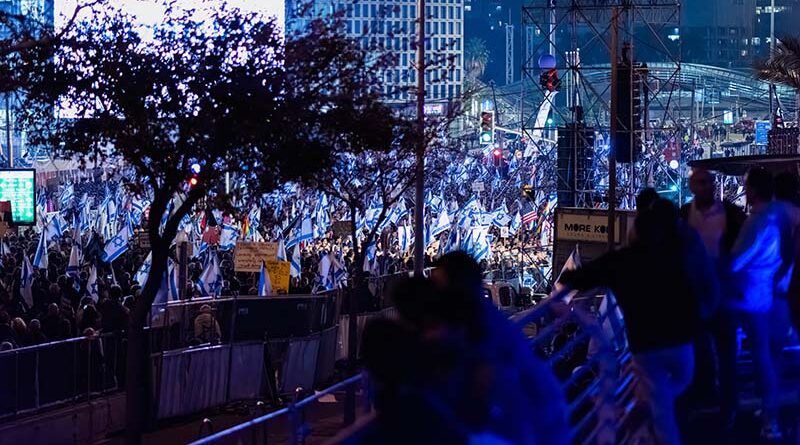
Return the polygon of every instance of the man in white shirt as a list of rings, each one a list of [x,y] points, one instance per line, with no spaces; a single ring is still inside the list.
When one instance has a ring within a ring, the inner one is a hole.
[[[729,202],[717,199],[715,177],[711,172],[701,169],[694,169],[689,179],[689,186],[694,198],[692,202],[683,206],[680,211],[684,222],[697,231],[709,257],[716,264],[722,299],[729,299],[736,293],[728,273],[729,256],[745,218],[744,212],[737,206]],[[689,390],[690,398],[699,399],[712,397],[718,378],[720,401],[722,415],[726,423],[732,424],[735,418],[736,402],[736,342],[734,322],[727,311],[718,309],[703,332],[698,337],[695,342],[696,360],[697,365],[694,382]],[[716,353],[717,360],[707,360]]]

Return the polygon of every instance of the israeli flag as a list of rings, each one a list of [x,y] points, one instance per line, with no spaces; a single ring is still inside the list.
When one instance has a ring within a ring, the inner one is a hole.
[[[35,255],[33,264],[36,268],[43,269],[47,269],[48,267],[47,235],[47,231],[46,229],[42,231]]]
[[[112,228],[116,228],[117,220],[117,207],[116,203],[111,199],[106,206],[107,225],[111,226]]]
[[[240,235],[240,230],[236,227],[231,224],[223,224],[220,236],[219,246],[221,250],[230,250],[235,248],[236,242]]]
[[[406,253],[411,246],[413,233],[410,226],[403,225],[398,227],[398,245],[401,253]]]
[[[302,242],[307,241],[312,239],[313,233],[312,222],[310,218],[307,217],[302,221],[300,235],[298,238],[298,242]]]
[[[328,254],[324,254],[321,258],[318,267],[318,273],[321,281],[320,284],[323,290],[332,290],[334,286],[333,280],[331,274],[331,262],[330,258]]]
[[[259,280],[257,290],[259,296],[267,296],[272,294],[273,292],[270,278],[265,266],[265,262],[263,261],[260,269]]]
[[[88,207],[89,205],[89,198],[88,193],[84,193],[79,202],[79,209],[82,210]]]
[[[96,304],[99,299],[98,281],[96,268],[93,264],[91,267],[89,276],[87,284],[87,292],[89,297],[93,299]]]
[[[11,250],[5,238],[4,237],[1,243],[0,241],[0,258],[1,258],[7,255],[12,254]]]
[[[347,272],[344,266],[344,262],[341,256],[341,252],[331,258],[333,269],[333,276],[334,284],[336,288],[344,288],[346,284],[347,276]]]
[[[511,222],[509,229],[509,235],[514,236],[522,225],[522,221],[520,212],[518,210]]]
[[[286,250],[285,244],[283,239],[281,236],[278,240],[277,253],[277,257],[275,258],[279,261],[287,261]]]
[[[104,254],[102,260],[109,263],[115,260],[129,249],[129,241],[132,235],[132,229],[130,224],[125,224],[119,232],[107,242],[104,248]]]
[[[62,210],[70,208],[73,202],[75,196],[74,191],[74,185],[70,183],[70,184],[65,187],[61,194],[60,199],[60,206]]]
[[[508,214],[508,212],[505,205],[501,205],[503,206],[497,208],[493,213],[492,225],[493,225],[499,228],[504,227],[510,223],[512,219]]]
[[[447,253],[459,250],[460,248],[460,229],[456,228],[451,231],[448,240],[447,244],[445,247],[444,252]]]
[[[222,274],[219,268],[217,255],[211,252],[211,259],[199,278],[198,285],[203,296],[218,296],[222,288],[223,280]]]
[[[133,278],[140,286],[144,286],[149,275],[151,269],[152,259],[152,252],[150,252],[143,263],[140,267],[135,274]]]
[[[79,213],[79,229],[81,233],[85,232],[90,228],[89,215],[90,210],[88,206],[84,206]]]
[[[24,261],[21,270],[20,292],[22,297],[30,309],[33,306],[32,286],[33,282],[33,268],[27,255],[23,253]]]
[[[47,226],[47,241],[51,241],[55,237],[62,237],[67,229],[67,224],[61,214],[56,214],[50,221]]]
[[[294,248],[290,264],[290,276],[298,279],[301,275],[301,255],[299,245],[295,245]]]
[[[142,199],[137,196],[132,199],[131,204],[131,211],[133,222],[137,225],[141,223],[142,219],[145,210],[149,205],[149,201]]]
[[[448,213],[446,209],[442,209],[430,232],[430,236],[434,238],[445,231],[450,229],[451,224],[450,219]]]

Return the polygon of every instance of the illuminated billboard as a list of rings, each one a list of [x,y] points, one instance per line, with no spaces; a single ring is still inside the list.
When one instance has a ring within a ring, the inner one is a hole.
[[[35,170],[31,169],[0,169],[0,201],[10,201],[12,209],[12,220],[14,224],[21,225],[33,225],[35,222]]]

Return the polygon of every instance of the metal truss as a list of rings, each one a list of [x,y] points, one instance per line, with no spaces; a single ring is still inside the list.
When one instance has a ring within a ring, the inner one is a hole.
[[[680,192],[685,162],[682,156],[678,169],[670,168],[664,158],[664,150],[672,144],[682,145],[695,117],[682,115],[689,108],[684,103],[690,96],[681,76],[680,41],[668,39],[675,28],[680,29],[680,2],[673,0],[532,0],[523,9],[523,29],[534,29],[526,34],[522,80],[525,92],[532,103],[543,100],[546,92],[539,83],[538,57],[543,54],[553,54],[561,82],[561,92],[551,106],[555,122],[567,124],[579,121],[582,115],[585,126],[593,128],[598,136],[608,141],[610,128],[611,16],[619,13],[619,40],[622,46],[629,47],[633,62],[647,65],[642,92],[645,98],[642,110],[644,124],[638,132],[637,162],[618,166],[619,187],[617,193],[620,198],[616,205],[623,208],[630,207],[638,190],[648,186]],[[535,169],[541,176],[538,185],[547,193],[555,193],[559,180],[555,166],[555,147],[535,140],[537,107],[533,106],[529,115],[523,105],[521,116],[521,128],[529,143],[535,144],[541,154],[535,161]],[[582,189],[576,190],[579,207],[607,206],[608,144],[598,144],[595,151],[593,176]],[[583,144],[590,143],[580,134]]]

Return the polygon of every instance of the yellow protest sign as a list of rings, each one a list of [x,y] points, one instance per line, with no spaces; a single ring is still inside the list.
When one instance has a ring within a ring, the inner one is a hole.
[[[269,275],[272,286],[272,289],[275,294],[287,294],[289,290],[290,268],[290,263],[286,261],[267,261],[266,266],[267,272]]]
[[[259,272],[262,261],[268,262],[277,260],[277,243],[273,242],[251,242],[237,241],[234,254],[234,268],[235,272]]]

